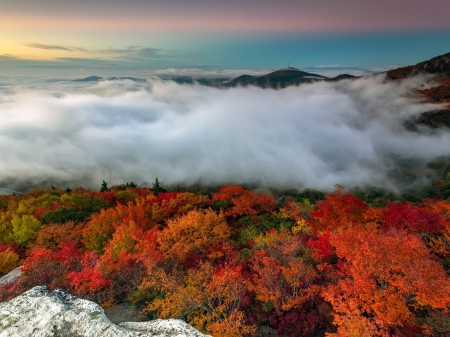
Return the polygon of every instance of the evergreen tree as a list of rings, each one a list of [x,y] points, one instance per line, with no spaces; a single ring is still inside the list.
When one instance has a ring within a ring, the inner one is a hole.
[[[101,185],[100,192],[103,192],[108,190],[108,185],[106,181],[104,179]]]
[[[161,186],[157,177],[156,177],[155,181],[152,185],[152,189],[153,193],[157,196],[159,193],[163,193],[167,191]]]

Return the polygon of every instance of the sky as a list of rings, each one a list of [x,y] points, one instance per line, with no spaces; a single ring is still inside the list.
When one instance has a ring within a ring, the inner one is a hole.
[[[226,1],[212,0],[80,0],[76,1],[56,0],[0,0],[0,70],[2,75],[49,74],[75,77],[93,75],[126,75],[161,69],[247,69],[251,70],[278,69],[290,65],[302,69],[307,68],[358,67],[369,70],[413,64],[450,51],[450,0],[413,1],[409,0],[303,0],[230,0]]]

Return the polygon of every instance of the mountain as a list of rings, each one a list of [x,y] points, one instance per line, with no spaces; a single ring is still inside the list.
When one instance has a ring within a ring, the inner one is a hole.
[[[295,86],[306,83],[313,83],[319,81],[328,81],[333,82],[345,79],[353,79],[358,77],[347,74],[342,74],[332,78],[327,77],[313,73],[302,71],[296,68],[288,67],[260,76],[242,75],[229,81],[224,82],[220,85],[221,87],[254,86],[267,89],[282,89],[291,86]]]
[[[416,90],[416,94],[421,97],[426,101],[431,103],[446,104],[445,109],[439,109],[426,112],[420,115],[415,121],[418,124],[426,125],[431,128],[450,127],[450,53],[447,53],[417,64],[388,71],[385,76],[389,80],[398,80],[420,74],[430,74],[434,75],[438,85],[428,89],[420,90],[421,89]]]
[[[443,79],[450,77],[450,52],[442,55],[435,57],[429,60],[418,63],[419,64],[399,68],[391,70],[386,73],[386,77],[391,80],[401,79],[421,73],[436,74]]]
[[[74,82],[94,82],[102,80],[104,78],[97,76],[90,76],[85,78],[72,80]]]
[[[79,79],[75,79],[71,81],[74,82],[97,82],[103,80],[107,80],[111,81],[118,80],[129,80],[137,82],[145,82],[145,79],[132,77],[113,77],[105,78],[97,76],[90,76],[88,77]]]
[[[281,69],[265,75],[259,76],[242,75],[230,81],[223,83],[222,86],[226,87],[247,86],[251,85],[263,88],[269,88],[278,89],[300,84],[305,83],[311,83],[313,82],[327,79],[326,77],[319,75],[302,71],[292,67]]]
[[[354,79],[359,78],[359,77],[347,74],[342,74],[335,77],[326,79],[326,81],[333,82],[335,82],[346,79]]]

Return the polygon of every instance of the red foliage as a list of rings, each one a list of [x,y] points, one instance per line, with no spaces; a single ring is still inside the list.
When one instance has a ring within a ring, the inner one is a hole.
[[[275,207],[275,201],[273,198],[263,194],[258,194],[252,191],[247,190],[240,186],[232,185],[224,185],[218,193],[213,194],[212,198],[212,202],[223,201],[228,201],[232,203],[232,207],[231,207],[225,211],[225,215],[235,217],[245,215],[256,215],[262,212],[272,212]]]
[[[148,201],[149,204],[152,205],[156,203],[162,204],[164,201],[168,201],[177,197],[181,192],[168,192],[164,193],[161,193],[156,196]]]
[[[53,203],[52,206],[48,207],[39,206],[35,212],[33,214],[34,217],[38,219],[45,213],[49,211],[53,211],[64,205],[64,204],[57,203]]]
[[[420,206],[414,206],[408,203],[404,204],[391,204],[387,206],[387,210],[384,214],[381,226],[385,230],[394,228],[397,229],[405,230],[410,233],[438,233],[442,228],[440,215],[432,212],[425,208]]]
[[[96,196],[106,201],[111,206],[115,206],[118,202],[117,191],[111,190],[106,190],[108,191],[99,192]]]
[[[136,256],[137,260],[143,263],[147,267],[148,271],[152,270],[153,266],[157,263],[163,261],[163,256],[159,249],[159,245],[157,241],[157,237],[159,232],[157,228],[154,228],[147,231],[138,230],[130,234],[132,238],[137,241],[135,248],[136,252]]]
[[[307,245],[311,248],[313,249],[313,257],[314,257],[319,260],[330,256],[334,254],[331,248],[330,241],[331,230],[328,228],[325,233],[321,234],[318,235],[318,239],[316,240],[309,238]]]
[[[18,245],[15,243],[4,243],[0,242],[0,253],[5,251],[9,249],[10,250],[17,253],[18,251]]]
[[[22,287],[27,288],[33,286],[44,284],[51,288],[60,287],[66,285],[65,276],[71,271],[79,267],[79,258],[78,251],[75,244],[71,242],[65,242],[59,250],[54,252],[48,249],[40,248],[37,249],[32,252],[29,257],[24,260],[22,268],[23,274],[20,280]]]
[[[311,212],[310,215],[314,218],[310,223],[311,227],[319,231],[323,231],[327,228],[329,228],[333,231],[337,229],[344,229],[357,226],[361,226],[363,223],[363,216],[368,207],[360,198],[347,193],[344,194],[341,190],[337,190],[332,194],[328,194],[324,201],[317,202],[317,209]]]
[[[127,205],[118,204],[115,208],[110,208],[106,210],[100,210],[100,212],[92,215],[86,227],[83,231],[84,243],[89,250],[95,250],[99,253],[102,253],[105,246],[112,237],[116,229],[123,224],[129,224],[131,220],[136,224],[138,228],[145,230],[152,228],[155,224],[151,219],[151,210],[146,201],[142,199],[140,200],[136,200],[136,203],[129,202]]]
[[[70,285],[74,287],[75,291],[79,294],[85,294],[99,291],[110,284],[110,281],[105,278],[100,271],[96,270],[96,265],[99,259],[96,253],[91,251],[86,251],[81,259],[81,263],[84,268],[79,272],[72,272],[67,275],[67,277],[70,281]]]
[[[67,241],[60,246],[60,250],[54,253],[55,258],[61,261],[69,268],[73,268],[79,261],[79,252],[77,248],[77,244],[73,242],[69,241]]]

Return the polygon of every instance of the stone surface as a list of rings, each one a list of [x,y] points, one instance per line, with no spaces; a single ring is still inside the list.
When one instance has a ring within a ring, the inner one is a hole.
[[[135,312],[129,305],[121,303],[105,310],[105,314],[113,323],[118,324],[124,322],[138,322],[147,321],[146,316]]]
[[[13,283],[19,278],[22,273],[21,271],[21,267],[18,267],[11,271],[7,274],[0,278],[0,286],[5,286],[9,285]]]
[[[126,322],[115,325],[106,317],[102,308],[95,303],[75,297],[58,290],[50,291],[44,286],[38,286],[7,302],[0,303],[0,337],[23,337],[27,336],[40,337],[136,337],[146,336],[161,337],[207,337],[181,320],[157,320],[145,322]]]

